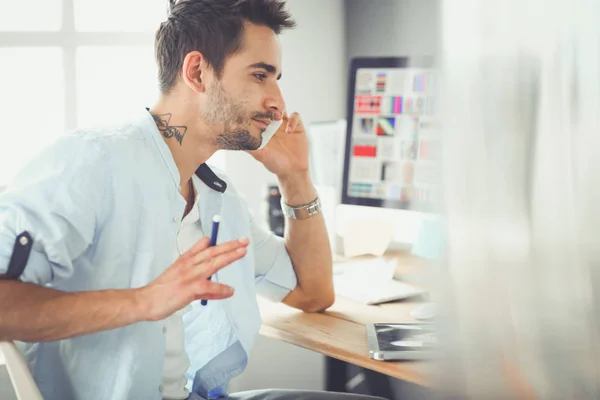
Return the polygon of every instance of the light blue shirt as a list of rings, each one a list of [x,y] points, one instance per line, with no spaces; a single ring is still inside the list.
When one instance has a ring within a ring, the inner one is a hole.
[[[144,112],[134,122],[110,129],[79,131],[61,138],[22,170],[6,191],[0,195],[0,274],[5,273],[11,257],[16,236],[25,231],[33,237],[34,246],[20,280],[69,292],[143,287],[154,280],[173,262],[173,250],[186,203],[179,192],[180,177],[172,155],[149,113]],[[191,359],[188,374],[193,391],[205,397],[213,397],[225,392],[229,381],[244,370],[261,322],[256,299],[257,292],[275,301],[281,301],[297,284],[295,272],[283,241],[260,227],[252,218],[245,203],[222,174],[215,175],[205,164],[197,172],[203,182],[198,189],[198,204],[203,232],[210,232],[212,216],[221,215],[219,243],[248,236],[251,240],[246,257],[217,272],[217,281],[234,287],[235,295],[221,302],[237,340],[232,346],[208,362],[196,350],[198,341],[215,341],[198,322],[201,306],[199,301],[191,303],[192,309],[184,315],[186,351]],[[159,399],[165,352],[164,321],[137,323],[121,328],[54,342],[20,344],[45,400],[85,399],[90,400],[136,400]]]

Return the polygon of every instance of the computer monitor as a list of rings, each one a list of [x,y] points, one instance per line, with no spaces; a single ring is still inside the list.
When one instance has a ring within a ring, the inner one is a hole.
[[[352,60],[349,76],[348,89],[347,123],[341,204],[348,206],[367,206],[359,211],[354,207],[350,214],[367,213],[384,217],[399,230],[394,240],[401,243],[410,242],[418,230],[423,213],[434,212],[440,191],[438,175],[440,140],[436,127],[437,75],[431,58],[378,57],[374,58],[357,58]],[[348,209],[340,213],[348,216]]]

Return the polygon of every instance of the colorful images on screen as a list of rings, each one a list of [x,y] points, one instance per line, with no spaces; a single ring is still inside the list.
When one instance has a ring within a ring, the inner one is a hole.
[[[430,70],[411,68],[370,69],[366,68],[357,70],[354,100],[354,119],[352,123],[352,137],[348,192],[348,196],[386,200],[434,202],[436,189],[439,185],[438,172],[439,147],[440,139],[435,123],[436,107],[436,74]]]

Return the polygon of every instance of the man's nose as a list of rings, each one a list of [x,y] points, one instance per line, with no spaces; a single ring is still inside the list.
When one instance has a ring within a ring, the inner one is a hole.
[[[280,89],[278,85],[274,85],[270,91],[265,101],[265,108],[269,110],[273,115],[273,119],[279,120],[283,117],[283,113],[285,109],[285,103]]]

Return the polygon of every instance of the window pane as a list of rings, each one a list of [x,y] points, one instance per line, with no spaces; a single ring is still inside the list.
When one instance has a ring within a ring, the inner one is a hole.
[[[79,31],[94,31],[155,32],[162,21],[166,19],[166,6],[168,0],[74,0],[75,28]]]
[[[0,107],[4,116],[0,133],[0,186],[7,184],[17,171],[29,160],[60,134],[63,134],[65,113],[64,108],[63,73],[62,50],[58,48],[0,48],[0,87],[2,91],[0,97]]]
[[[10,1],[0,1],[1,8],[0,13],[0,31],[56,31],[61,28],[62,20],[62,0],[12,0]]]
[[[77,51],[77,94],[78,126],[103,125],[128,119],[142,108],[152,106],[158,97],[157,71],[152,47],[80,47]]]

